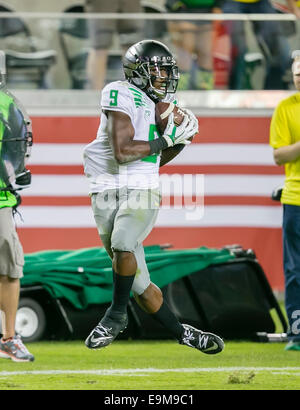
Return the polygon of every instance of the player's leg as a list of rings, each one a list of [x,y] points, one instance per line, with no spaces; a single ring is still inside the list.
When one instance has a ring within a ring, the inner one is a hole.
[[[114,290],[112,303],[111,307],[111,311],[121,312],[126,313],[129,297],[132,286],[137,269],[137,264],[136,259],[134,253],[126,251],[114,251],[113,254],[114,255],[113,260],[114,284]]]
[[[110,311],[118,313],[126,311],[130,293],[135,277],[138,268],[135,253],[136,249],[148,235],[152,229],[157,216],[159,201],[154,209],[151,209],[151,204],[149,200],[153,195],[159,195],[159,193],[153,193],[147,190],[126,190],[120,190],[119,197],[119,208],[114,220],[114,228],[111,237],[111,247],[113,251],[113,270],[115,275],[114,282],[114,290],[113,299]]]
[[[135,294],[135,299],[141,308],[151,315],[152,318],[157,321],[170,332],[171,335],[181,344],[195,348],[207,354],[215,354],[221,352],[224,348],[224,342],[220,337],[212,333],[202,331],[189,325],[180,323],[163,298],[162,292],[155,284],[151,283],[145,291],[141,295]]]
[[[117,244],[120,249],[112,250],[112,239],[113,229],[117,230],[115,220],[118,213],[120,204],[119,191],[114,189],[112,189],[92,196],[92,207],[100,238],[108,254],[112,260],[113,273],[114,277],[114,290],[112,302],[113,310],[126,312],[129,295],[137,268],[135,257],[132,252],[122,251],[126,239],[124,235]],[[125,294],[125,300],[123,300],[122,294]]]
[[[135,254],[138,266],[138,271],[132,289],[136,301],[141,308],[146,312],[152,315],[152,317],[163,325],[163,326],[169,330],[170,334],[174,336],[178,341],[183,333],[183,328],[164,300],[160,288],[150,281],[150,277],[145,258],[144,250],[142,244],[136,249]]]
[[[113,259],[114,287],[112,303],[101,322],[106,327],[112,328],[115,335],[124,329],[127,324],[127,307],[131,289],[133,285],[138,267],[135,251],[141,244],[153,228],[158,212],[159,200],[152,210],[151,203],[151,198],[159,197],[159,192],[153,192],[150,190],[126,190],[119,191],[119,208],[114,220],[114,226],[111,237],[111,247],[113,251]]]
[[[99,235],[101,239],[102,243],[111,259],[114,260],[114,253],[111,247],[111,238],[115,223],[115,218],[118,211],[119,203],[119,199],[118,190],[114,189],[111,189],[92,195],[92,207]],[[113,272],[113,280],[114,284],[113,289],[112,307],[114,304],[114,310],[120,310],[121,319],[114,317],[114,332],[117,334],[127,326],[127,315],[126,310],[129,294],[125,289],[125,301],[120,298],[119,297],[120,288],[125,286],[122,282],[122,277]],[[86,346],[90,348],[95,348],[102,347],[110,343],[114,338],[112,334],[106,329],[111,327],[109,326],[103,326],[102,322],[104,318],[102,318],[98,325],[95,327],[85,341]],[[123,258],[118,258],[118,265],[122,265],[124,262]],[[110,309],[106,313],[108,316]],[[124,276],[125,280],[126,283],[126,276]],[[130,289],[132,284],[129,284]],[[125,309],[122,308],[124,304]]]
[[[152,282],[150,284],[141,295],[134,294],[135,299],[139,306],[147,313],[151,314],[151,316],[169,331],[171,335],[175,337],[178,340],[180,340],[184,331],[183,327],[179,322],[164,300],[161,290]]]
[[[112,302],[97,326],[92,330],[85,343],[88,348],[95,349],[104,347],[110,344],[116,338],[119,333],[124,331],[128,324],[127,307],[130,296],[130,293],[137,268],[136,258],[132,252],[119,250],[117,251],[113,250],[113,289]]]
[[[181,324],[173,313],[164,299],[161,291],[155,284],[151,282],[149,272],[146,264],[143,246],[141,245],[135,250],[135,254],[138,266],[138,270],[133,285],[132,289],[136,301],[141,308],[146,312],[150,314],[153,319],[157,321],[170,332],[171,335],[180,343],[197,349],[208,354],[215,354],[220,352],[224,349],[224,344],[221,338],[216,335],[196,329],[189,325]]]
[[[112,303],[97,327],[91,333],[86,341],[86,345],[90,348],[98,348],[103,347],[111,343],[114,339],[127,325],[127,307],[131,289],[134,281],[137,268],[137,264],[134,251],[150,232],[156,219],[159,205],[159,200],[153,210],[149,204],[149,196],[159,197],[159,192],[153,192],[146,190],[119,190],[117,210],[114,215],[111,234],[108,234],[109,229],[102,227],[99,231],[101,238],[106,235],[109,237],[113,258],[114,284]],[[97,225],[100,224],[103,217],[103,213],[98,207],[97,214]]]

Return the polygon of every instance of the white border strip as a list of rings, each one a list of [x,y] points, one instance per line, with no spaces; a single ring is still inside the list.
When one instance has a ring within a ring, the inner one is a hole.
[[[296,20],[296,16],[290,13],[284,14],[269,13],[259,14],[215,14],[204,13],[199,14],[193,13],[117,13],[68,13],[46,12],[1,12],[0,17],[9,18],[17,18],[15,17],[38,19],[80,19],[93,20],[97,19],[134,20],[201,20],[207,20],[211,21],[216,20],[230,20],[253,21],[263,21],[270,20],[268,21]]]
[[[182,227],[186,228],[205,227],[249,227],[280,228],[282,224],[282,207],[266,206],[196,206],[196,207],[177,209],[173,207],[168,208],[164,207],[160,209],[156,223],[154,228],[163,227]],[[16,220],[18,228],[94,228],[96,227],[91,207],[87,206],[23,206],[19,208],[24,222]]]
[[[208,373],[221,372],[248,371],[261,372],[266,371],[271,373],[276,372],[276,374],[280,374],[282,372],[300,372],[300,367],[221,367],[215,368],[179,368],[163,369],[153,368],[131,369],[109,369],[87,370],[46,370],[24,371],[0,371],[0,377],[23,375],[57,375],[80,374],[89,374],[106,376],[135,374],[136,375],[140,374],[167,373]]]
[[[188,174],[161,174],[160,177],[162,196],[171,195],[178,196],[189,195],[208,196],[243,196],[248,197],[255,196],[266,197],[270,198],[272,190],[284,184],[284,175],[230,175],[222,174],[206,175],[198,174],[199,184],[196,185],[196,175]],[[54,196],[67,197],[78,196],[87,197],[89,192],[89,180],[83,175],[33,175],[31,188],[20,192],[23,197],[42,196]],[[200,183],[202,176],[204,183],[204,191]]]
[[[275,165],[273,157],[273,149],[268,144],[252,143],[195,143],[183,150],[181,154],[175,158],[170,164],[175,165]],[[28,168],[31,165],[83,165],[83,153],[87,144],[75,143],[57,143],[53,136],[54,143],[38,143],[33,146],[32,153],[28,163]]]
[[[255,117],[259,116],[270,117],[280,101],[294,94],[296,90],[212,90],[208,91],[190,90],[185,91],[178,91],[178,100],[180,106],[192,109],[195,114],[203,116],[216,117],[220,116],[235,117],[239,116],[248,117]],[[43,116],[47,117],[56,116],[61,117],[68,116],[87,117],[91,116],[95,117],[99,117],[100,113],[100,92],[96,90],[29,90],[13,89],[12,92],[23,104],[26,108],[30,116]]]

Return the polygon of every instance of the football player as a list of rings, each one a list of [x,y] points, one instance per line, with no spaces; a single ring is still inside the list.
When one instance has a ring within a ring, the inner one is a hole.
[[[84,163],[85,173],[89,180],[93,213],[102,242],[112,260],[114,283],[112,303],[99,323],[92,331],[85,341],[86,346],[91,349],[101,348],[110,344],[120,332],[126,328],[128,322],[127,307],[131,289],[139,306],[169,330],[179,343],[190,346],[208,354],[220,353],[224,347],[223,340],[219,336],[196,329],[189,325],[180,323],[164,301],[161,290],[151,282],[145,259],[142,243],[152,230],[156,220],[160,204],[159,179],[159,167],[172,159],[190,140],[198,131],[198,121],[190,110],[185,110],[185,118],[180,126],[174,125],[174,115],[170,114],[163,136],[159,134],[155,119],[155,104],[160,101],[174,101],[179,77],[177,65],[171,52],[163,43],[151,40],[144,40],[130,47],[124,56],[123,65],[126,80],[113,82],[107,85],[102,91],[101,106],[102,110],[100,124],[96,139],[84,149]]]

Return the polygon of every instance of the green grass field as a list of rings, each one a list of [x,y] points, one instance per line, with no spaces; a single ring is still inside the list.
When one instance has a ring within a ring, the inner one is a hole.
[[[180,345],[173,341],[116,341],[110,346],[100,350],[92,351],[86,348],[83,341],[53,342],[45,341],[26,345],[35,356],[36,360],[32,363],[15,363],[9,360],[0,359],[0,390],[132,390],[156,390],[160,392],[170,390],[300,390],[300,352],[284,351],[285,343],[270,343],[225,341],[225,350],[219,355],[206,355],[194,349]],[[271,311],[276,327],[276,332],[283,331],[276,315]],[[284,314],[283,303],[279,303]]]
[[[227,342],[224,352],[215,356],[210,356],[172,341],[116,341],[109,347],[96,351],[90,351],[84,345],[83,341],[74,341],[70,342],[43,342],[28,344],[29,350],[37,357],[34,363],[15,363],[9,360],[1,359],[0,364],[0,390],[174,390],[300,390],[300,352],[284,352],[284,343]]]

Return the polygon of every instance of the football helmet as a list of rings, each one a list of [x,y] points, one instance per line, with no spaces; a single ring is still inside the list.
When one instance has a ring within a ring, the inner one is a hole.
[[[0,91],[0,105],[3,109],[0,113],[0,123],[2,127],[2,135],[0,135],[0,179],[4,182],[6,186],[13,184],[17,176],[24,173],[25,166],[28,159],[30,157],[33,140],[32,139],[32,133],[31,122],[26,112],[23,107],[8,90],[5,89]]]
[[[144,91],[154,102],[164,99],[168,93],[175,93],[176,91],[179,79],[179,74],[175,59],[167,46],[158,41],[152,40],[143,40],[131,46],[127,51],[123,59],[123,66],[125,77],[128,81]]]

